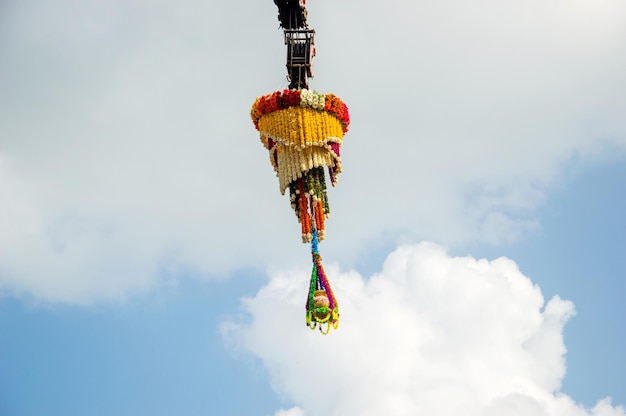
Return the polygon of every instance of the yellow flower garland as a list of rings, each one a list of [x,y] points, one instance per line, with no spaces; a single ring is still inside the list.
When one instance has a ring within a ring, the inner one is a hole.
[[[341,145],[343,134],[342,122],[330,113],[305,107],[290,107],[260,116],[258,123],[261,141],[270,152],[270,160],[279,179],[279,188],[283,195],[290,182],[300,177],[311,168],[323,166],[332,167],[338,175],[341,171],[341,158],[333,152],[329,145],[332,141]]]

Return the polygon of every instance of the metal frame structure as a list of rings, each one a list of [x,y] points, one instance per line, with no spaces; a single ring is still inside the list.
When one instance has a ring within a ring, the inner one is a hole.
[[[307,11],[305,5],[306,0],[273,0],[279,9],[278,17],[281,26],[284,32],[284,41],[287,46],[287,55],[286,60],[287,76],[290,83],[289,89],[308,89],[308,79],[313,77],[313,59],[315,55],[314,39],[315,29],[308,29],[307,16]]]

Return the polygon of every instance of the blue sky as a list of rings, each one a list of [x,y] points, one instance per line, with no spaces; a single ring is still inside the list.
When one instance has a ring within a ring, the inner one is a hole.
[[[262,407],[268,415],[276,401],[260,367],[249,359],[238,359],[222,342],[218,333],[219,320],[237,301],[245,277],[236,285],[225,286],[188,285],[178,295],[168,295],[166,300],[139,299],[132,305],[84,310],[68,307],[57,307],[50,309],[35,309],[10,301],[3,304],[2,392],[3,414],[27,415],[60,414],[171,414],[176,412],[190,414],[254,414]],[[245,391],[245,400],[237,397],[236,391]],[[217,295],[224,300],[215,301]]]
[[[0,361],[3,376],[0,380],[0,396],[3,414],[11,415],[114,414],[126,415],[137,414],[270,414],[284,403],[270,388],[265,372],[258,360],[229,348],[219,335],[219,321],[237,312],[239,296],[252,296],[267,278],[255,272],[243,272],[224,282],[210,283],[186,280],[179,288],[139,297],[127,304],[84,308],[69,306],[44,306],[9,298],[2,299],[0,325],[3,336]],[[589,407],[600,397],[611,395],[616,403],[625,403],[621,380],[626,364],[621,356],[626,340],[619,329],[619,317],[623,315],[624,263],[619,254],[624,248],[623,231],[626,225],[622,215],[624,202],[615,197],[626,169],[626,164],[613,162],[601,167],[587,168],[572,175],[539,211],[543,230],[522,243],[504,249],[482,248],[488,258],[505,254],[516,259],[521,269],[539,285],[547,296],[557,293],[574,301],[578,314],[565,327],[568,371],[561,390]],[[574,239],[556,238],[568,231]],[[601,217],[606,221],[589,220]]]
[[[349,105],[353,121],[343,147],[344,172],[330,194],[331,214],[321,252],[342,309],[342,326],[325,338],[304,327],[303,303],[310,264],[308,247],[300,244],[298,225],[272,171],[247,112],[255,97],[286,87],[282,38],[273,3],[253,2],[238,10],[197,2],[43,2],[7,1],[0,6],[0,243],[0,416],[173,414],[206,415],[429,414],[623,416],[626,338],[623,334],[626,227],[623,179],[626,175],[626,79],[621,69],[626,62],[625,6],[618,1],[478,3],[393,1],[362,7],[356,2],[309,1],[309,22],[317,31],[314,89],[338,94]],[[327,399],[318,401],[310,385]]]

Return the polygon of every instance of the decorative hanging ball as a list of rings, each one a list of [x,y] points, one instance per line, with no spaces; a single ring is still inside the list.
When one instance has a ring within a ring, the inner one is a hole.
[[[329,307],[330,301],[325,290],[317,290],[314,294],[314,313],[317,320],[322,321],[326,321],[330,315],[331,311]]]

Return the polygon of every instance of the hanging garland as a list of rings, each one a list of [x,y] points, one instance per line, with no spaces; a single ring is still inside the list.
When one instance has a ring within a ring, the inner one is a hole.
[[[350,118],[347,106],[334,94],[322,94],[309,90],[304,89],[278,91],[256,99],[251,110],[251,118],[256,128],[260,133],[260,139],[270,155],[270,160],[279,180],[279,189],[282,195],[288,188],[292,206],[302,226],[302,242],[312,242],[312,222],[310,217],[311,205],[320,241],[325,238],[324,220],[329,214],[329,208],[324,167],[328,168],[329,175],[332,186],[337,185],[337,176],[342,170],[340,150],[344,133],[348,131]]]
[[[269,151],[270,161],[279,180],[279,189],[282,195],[289,189],[291,205],[301,225],[302,242],[311,244],[313,264],[309,293],[306,304],[306,324],[312,329],[318,328],[325,335],[332,328],[338,328],[339,314],[338,304],[324,271],[317,243],[325,238],[325,221],[330,215],[324,167],[327,168],[332,186],[337,185],[337,176],[342,170],[340,150],[344,134],[349,130],[350,118],[347,106],[334,94],[322,94],[305,89],[279,91],[257,98],[251,108],[251,117],[265,148]]]

